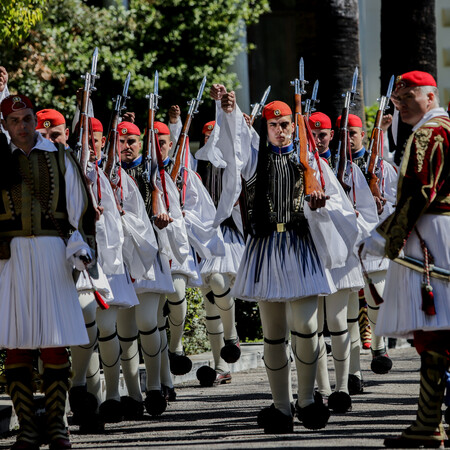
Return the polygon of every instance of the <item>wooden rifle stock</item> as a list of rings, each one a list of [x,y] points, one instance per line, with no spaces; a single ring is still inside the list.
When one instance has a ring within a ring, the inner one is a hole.
[[[301,102],[301,94],[295,94],[295,129],[298,130],[299,156],[300,162],[303,167],[304,185],[304,190],[305,196],[309,196],[315,191],[323,192],[321,184],[316,177],[316,171],[309,165],[309,161],[307,147],[308,142],[305,121],[302,115]]]
[[[381,201],[382,195],[379,186],[379,180],[375,173],[375,168],[376,162],[380,153],[380,147],[381,135],[382,131],[381,128],[381,124],[383,116],[383,112],[380,108],[377,112],[374,127],[371,135],[369,147],[370,157],[368,164],[367,171],[366,175],[369,186],[373,196],[378,197]]]
[[[346,169],[347,159],[347,154],[349,150],[349,137],[347,125],[348,123],[349,108],[344,107],[342,112],[339,133],[339,155],[337,170],[337,178],[342,187],[347,194],[350,192],[351,188],[344,180],[344,174]]]
[[[118,120],[118,114],[114,114],[112,121],[111,127],[109,131],[105,147],[107,152],[107,157],[105,165],[104,172],[107,178],[111,180],[112,171],[115,163],[115,158],[119,156],[118,153],[118,134],[117,130]]]
[[[175,156],[174,165],[170,174],[171,178],[175,182],[178,176],[180,169],[183,155],[189,130],[192,118],[191,114],[188,114],[185,121],[181,132],[176,145],[175,152],[174,151]]]
[[[89,142],[89,119],[87,113],[90,94],[89,87],[89,82],[87,79],[83,93],[81,108],[80,112],[79,129],[78,127],[79,137],[78,139],[79,147],[77,150],[79,153],[79,160],[84,174],[86,174],[87,169],[87,165],[89,161],[90,157]]]

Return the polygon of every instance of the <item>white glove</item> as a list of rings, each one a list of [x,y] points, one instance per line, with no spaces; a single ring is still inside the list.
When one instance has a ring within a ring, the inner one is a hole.
[[[385,257],[385,247],[386,241],[380,234],[375,231],[373,231],[370,236],[362,240],[358,244],[360,251],[360,255],[362,259],[366,259],[368,255],[379,257]]]
[[[82,271],[91,266],[93,262],[90,253],[84,248],[76,252],[72,259],[73,264],[77,270]]]

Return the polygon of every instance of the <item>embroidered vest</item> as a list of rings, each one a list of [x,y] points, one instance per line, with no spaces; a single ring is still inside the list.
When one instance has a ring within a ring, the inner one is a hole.
[[[60,148],[57,152],[50,152],[34,149],[28,157],[19,150],[14,151],[11,160],[20,173],[20,177],[8,187],[4,187],[1,191],[0,202],[0,238],[10,238],[20,236],[68,236],[73,229],[69,223],[66,205],[66,200],[64,176],[65,172],[64,149]]]
[[[299,235],[305,235],[308,231],[308,226],[303,209],[304,198],[303,177],[303,172],[293,152],[279,155],[267,150],[264,155],[260,155],[257,168],[256,174],[247,184],[247,201],[249,232],[252,236],[263,237],[268,236],[274,231],[293,230]]]

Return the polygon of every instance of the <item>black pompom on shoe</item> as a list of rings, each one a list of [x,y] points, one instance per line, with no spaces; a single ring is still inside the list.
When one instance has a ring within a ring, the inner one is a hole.
[[[326,425],[330,416],[330,412],[328,407],[324,403],[315,402],[303,408],[299,407],[298,402],[295,407],[298,419],[302,422],[303,426],[308,429],[320,429],[325,428]]]
[[[269,407],[264,408],[258,413],[257,420],[258,426],[264,429],[264,432],[268,434],[285,434],[293,432],[293,417],[286,415],[279,410],[273,404]]]
[[[335,413],[345,413],[352,410],[352,403],[350,395],[345,392],[333,392],[328,398],[328,407]]]
[[[173,353],[169,351],[168,354],[169,356],[170,370],[173,375],[184,375],[190,372],[192,368],[192,360],[185,355],[184,351],[180,352],[175,352]]]
[[[239,342],[239,338],[234,339],[225,340],[225,344],[222,348],[220,354],[221,358],[229,364],[234,363],[239,360],[241,353]]]
[[[167,402],[161,390],[153,390],[149,391],[146,391],[146,397],[144,402],[147,413],[152,416],[158,416],[162,414],[166,410],[167,406]]]
[[[349,394],[351,395],[355,395],[362,394],[364,389],[364,384],[363,380],[357,377],[356,375],[350,374],[348,380],[348,386]]]
[[[393,364],[392,361],[388,355],[386,349],[372,351],[372,356],[373,358],[371,362],[371,370],[376,374],[388,374],[391,369]]]
[[[202,366],[196,371],[196,376],[199,381],[201,386],[204,387],[211,387],[215,385],[215,382],[217,377],[217,373],[214,369],[209,366],[204,365],[206,366]]]

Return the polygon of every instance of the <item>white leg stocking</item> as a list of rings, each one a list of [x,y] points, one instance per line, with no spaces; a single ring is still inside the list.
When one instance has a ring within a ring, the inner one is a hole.
[[[91,356],[90,362],[88,367],[86,379],[88,392],[92,394],[96,397],[98,407],[103,401],[102,390],[100,372],[100,359],[99,354],[97,349]]]
[[[290,356],[287,350],[287,331],[286,304],[275,302],[259,302],[259,306],[264,338],[264,361],[275,408],[279,409],[284,414],[290,416],[292,415],[290,403],[292,399],[290,364]]]
[[[214,299],[222,321],[224,333],[224,339],[229,340],[238,338],[235,323],[235,300],[230,294],[231,284],[229,275],[216,273],[210,277],[209,284],[214,295]]]
[[[139,362],[138,333],[135,316],[136,315],[135,308],[123,308],[119,309],[117,317],[117,329],[121,350],[121,356],[120,360],[122,368],[122,371],[129,396],[139,402],[143,401],[141,389],[139,370]]]
[[[319,350],[317,331],[317,321],[318,299],[317,295],[286,303],[287,313],[290,325],[292,346],[297,370],[298,384],[298,404],[302,408],[314,403],[314,386],[316,375]]]
[[[316,379],[318,387],[319,392],[324,396],[328,396],[332,393],[329,378],[328,367],[327,354],[325,342],[323,334],[324,322],[324,307],[325,297],[319,297],[318,312],[318,325],[319,347],[319,355]]]
[[[116,325],[118,307],[114,306],[110,306],[108,310],[97,309],[97,320],[99,331],[99,347],[106,387],[106,395],[105,400],[113,400],[120,401],[119,387],[120,369],[120,344],[117,336]]]
[[[187,276],[179,274],[173,274],[173,282],[176,292],[173,294],[168,294],[167,297],[169,312],[168,318],[170,330],[170,338],[169,349],[172,353],[184,350],[183,349],[182,340],[187,310],[186,295],[186,290]]]
[[[221,358],[220,354],[221,350],[224,345],[224,339],[223,326],[219,310],[216,303],[212,303],[207,297],[210,291],[207,289],[202,289],[203,296],[206,316],[206,329],[214,361],[215,370],[221,372],[228,372],[229,370],[228,364]]]
[[[136,321],[139,331],[141,342],[141,347],[144,359],[146,370],[146,391],[162,389],[160,383],[161,339],[157,324],[157,318],[160,295],[155,293],[138,294],[140,304],[135,307],[136,317]]]
[[[92,292],[84,292],[79,294],[79,301],[81,306],[89,341],[88,345],[80,346],[75,346],[71,347],[72,363],[72,367],[74,374],[72,381],[72,387],[82,386],[86,384],[86,376],[89,364],[97,342],[97,329],[96,316],[97,304],[94,296]]]
[[[335,391],[348,393],[348,381],[350,357],[350,338],[347,325],[347,310],[350,292],[350,289],[342,289],[331,295],[325,297],[326,306],[327,322],[331,337],[332,351],[336,378]]]

